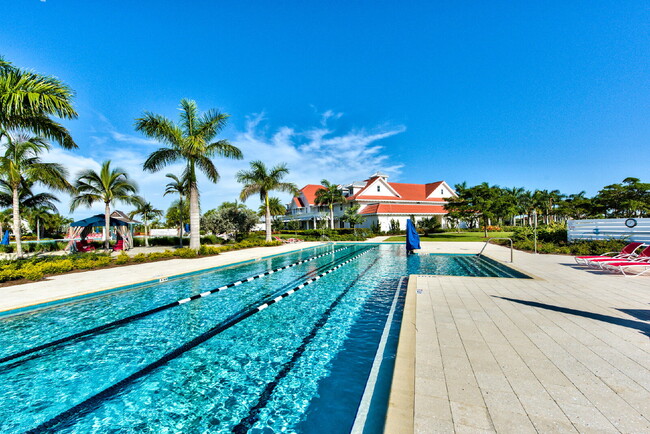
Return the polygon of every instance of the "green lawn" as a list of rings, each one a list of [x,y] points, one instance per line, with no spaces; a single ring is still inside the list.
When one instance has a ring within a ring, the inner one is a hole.
[[[420,236],[420,241],[446,241],[444,242],[452,241],[473,242],[477,241],[481,242],[487,240],[483,236],[484,232],[470,232],[454,233],[451,232],[447,233],[433,234],[428,237]],[[489,237],[512,237],[513,232],[488,232]],[[405,236],[394,236],[387,239],[386,241],[398,241],[405,242]]]

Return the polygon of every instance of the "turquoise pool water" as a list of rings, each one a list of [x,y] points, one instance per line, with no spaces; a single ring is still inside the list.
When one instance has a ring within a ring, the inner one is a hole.
[[[331,245],[126,290],[0,319],[0,358],[11,358],[0,364],[0,432],[48,431],[77,432],[346,432],[352,426],[400,278],[410,274],[489,275],[496,277],[522,277],[514,271],[482,257],[443,255],[405,255],[401,245]],[[369,433],[382,427],[390,372],[404,296],[400,291],[379,388],[367,425]],[[205,296],[16,358],[10,357],[23,351],[201,293]],[[243,279],[248,280],[207,296],[206,292]],[[264,274],[302,261],[306,262],[269,274]],[[264,308],[264,301],[278,300]]]

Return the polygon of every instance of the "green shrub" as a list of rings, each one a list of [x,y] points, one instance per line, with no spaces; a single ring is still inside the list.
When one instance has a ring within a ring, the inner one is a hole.
[[[19,275],[23,278],[28,280],[35,281],[41,280],[45,276],[39,265],[32,264],[28,264],[19,270]]]
[[[172,258],[175,256],[173,251],[167,250],[163,251],[165,252],[153,252],[148,255],[148,258],[151,260],[164,259],[168,258]]]
[[[127,252],[122,251],[115,259],[115,263],[119,265],[125,264],[129,262],[130,262],[130,258],[128,254],[125,253]]]
[[[217,247],[205,245],[201,245],[199,252],[200,255],[217,255],[222,251],[223,247]]]
[[[194,258],[197,256],[197,252],[195,250],[188,248],[180,248],[175,251],[175,256],[182,258]]]
[[[68,272],[74,269],[74,264],[72,260],[68,259],[62,259],[56,260],[43,262],[39,264],[41,271],[45,274],[58,274]]]
[[[148,260],[147,255],[143,253],[138,253],[140,254],[137,254],[132,257],[132,261],[136,263],[142,263]]]

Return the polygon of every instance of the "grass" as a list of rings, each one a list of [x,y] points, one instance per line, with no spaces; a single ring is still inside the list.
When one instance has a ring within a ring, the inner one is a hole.
[[[445,233],[433,234],[428,237],[420,236],[420,241],[457,242],[483,242],[487,239],[483,237],[484,233],[482,232],[465,232],[457,233],[447,232]],[[498,238],[502,237],[507,238],[511,238],[514,232],[489,232],[487,237]],[[387,239],[387,241],[405,242],[405,236],[394,236]]]

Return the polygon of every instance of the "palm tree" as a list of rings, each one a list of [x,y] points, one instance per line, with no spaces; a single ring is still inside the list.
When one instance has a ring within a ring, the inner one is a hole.
[[[200,222],[199,193],[197,181],[197,170],[205,174],[210,181],[214,183],[218,182],[220,176],[211,158],[215,156],[236,159],[242,159],[242,153],[236,146],[232,145],[226,140],[212,141],[224,127],[229,116],[212,109],[200,116],[197,105],[195,101],[183,99],[180,103],[181,112],[179,124],[175,124],[170,120],[161,115],[145,112],[142,118],[136,119],[136,130],[167,145],[150,154],[143,166],[145,170],[155,172],[170,164],[183,159],[186,165],[184,176],[188,181],[190,201],[190,248],[198,250],[200,246]]]
[[[41,222],[47,222],[51,218],[52,214],[51,215],[52,209],[44,206],[33,208],[28,211],[29,217],[34,220],[35,224],[36,233],[37,241],[40,241],[41,235],[41,228],[42,230]]]
[[[5,153],[0,158],[0,172],[11,189],[12,195],[13,219],[13,228],[16,245],[16,252],[18,257],[22,257],[20,204],[20,192],[21,186],[37,183],[55,190],[68,191],[73,188],[67,180],[67,171],[62,165],[55,163],[43,163],[39,154],[52,148],[42,137],[35,136],[31,137],[24,133],[5,133]]]
[[[341,220],[349,223],[351,228],[355,229],[355,225],[362,224],[366,219],[366,217],[358,212],[360,208],[360,204],[355,204],[346,210],[341,218]],[[356,229],[355,232],[356,234]]]
[[[120,201],[125,203],[137,205],[138,201],[136,184],[130,179],[124,170],[110,167],[111,160],[103,162],[99,173],[91,169],[84,170],[78,174],[75,184],[76,195],[72,200],[70,208],[71,212],[81,206],[91,207],[95,202],[103,202],[105,209],[105,249],[108,250],[110,246],[109,240],[110,230],[110,208],[111,204]]]
[[[286,214],[286,207],[279,198],[275,197],[269,197],[269,207],[271,216],[277,216]],[[260,216],[264,216],[266,213],[266,205],[263,203],[259,206],[258,213]]]
[[[279,191],[296,194],[298,190],[296,184],[281,181],[290,172],[284,163],[275,166],[269,170],[262,161],[257,160],[250,163],[251,170],[245,171],[239,171],[236,176],[238,182],[243,183],[244,185],[240,194],[240,199],[244,201],[254,194],[259,194],[261,202],[265,207],[265,219],[266,241],[271,241],[271,212],[269,198],[269,191]]]
[[[53,116],[63,119],[72,119],[77,118],[77,114],[72,105],[72,100],[74,93],[68,86],[56,78],[17,68],[0,57],[0,139],[7,136],[10,132],[17,129],[29,131],[35,135],[58,142],[63,148],[70,149],[77,147],[68,130],[49,116]]]
[[[150,202],[146,202],[143,198],[138,198],[138,202],[135,209],[129,215],[130,219],[138,215],[142,216],[144,221],[145,231],[145,247],[149,247],[148,236],[149,238],[149,221],[155,218],[163,215],[162,210],[155,208]]]
[[[187,178],[185,177],[179,178],[173,174],[169,173],[165,175],[173,181],[169,183],[166,186],[165,192],[163,196],[170,194],[179,194],[179,201],[178,206],[180,211],[179,214],[179,244],[182,249],[183,245],[183,241],[182,237],[183,231],[183,198],[187,196],[189,192]]]
[[[331,183],[325,179],[320,181],[324,188],[317,190],[315,194],[315,204],[320,205],[328,205],[329,211],[330,229],[334,229],[333,205],[336,203],[342,203],[346,200],[342,192],[337,185]]]

